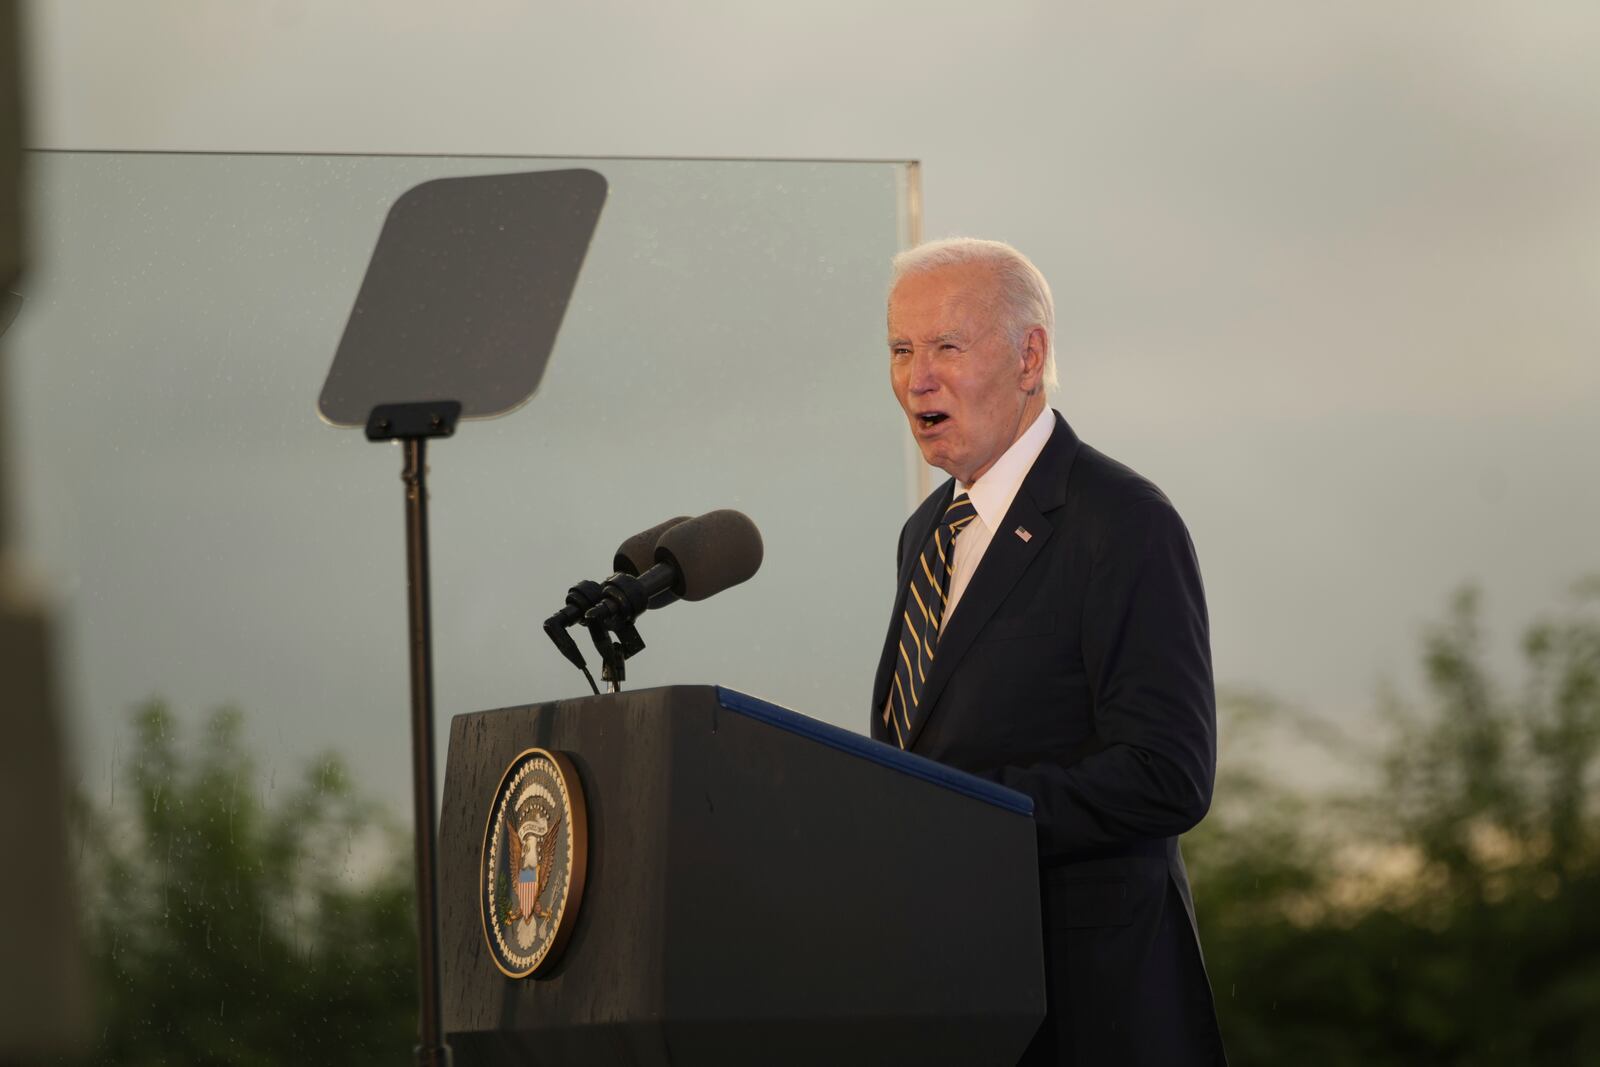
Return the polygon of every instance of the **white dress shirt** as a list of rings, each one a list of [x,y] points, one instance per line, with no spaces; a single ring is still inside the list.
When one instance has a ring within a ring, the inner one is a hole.
[[[976,518],[963,528],[956,539],[944,619],[949,620],[954,614],[965,590],[1026,477],[1048,440],[1055,426],[1055,412],[1047,406],[1005,453],[970,487],[957,482],[956,493],[967,492],[976,512]]]

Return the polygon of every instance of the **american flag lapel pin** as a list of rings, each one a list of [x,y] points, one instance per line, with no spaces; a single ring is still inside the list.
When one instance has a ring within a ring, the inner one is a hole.
[[[1022,526],[1018,526],[1014,532],[1019,539],[1026,543],[1031,540],[1032,534]]]

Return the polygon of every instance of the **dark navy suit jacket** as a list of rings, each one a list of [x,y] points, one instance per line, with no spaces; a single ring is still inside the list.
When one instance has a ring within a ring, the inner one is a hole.
[[[1023,1063],[1184,1065],[1225,1062],[1198,942],[1189,884],[1176,838],[1207,813],[1217,754],[1207,612],[1197,561],[1187,530],[1166,497],[1151,482],[1080,441],[1058,412],[1055,427],[941,634],[908,742],[911,751],[1021,790],[1034,800],[1038,837],[1049,1013]],[[872,696],[872,736],[895,744],[880,715],[892,680],[910,571],[953,495],[953,480],[926,499],[902,529],[898,553],[899,589]]]

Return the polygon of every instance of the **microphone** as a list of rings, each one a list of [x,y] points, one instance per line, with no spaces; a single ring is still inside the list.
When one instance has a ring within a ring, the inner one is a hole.
[[[585,580],[579,582],[568,590],[564,606],[544,621],[543,629],[565,657],[587,674],[587,669],[582,654],[565,630],[582,620],[585,613],[602,602],[603,590],[599,583]],[[656,525],[625,540],[617,550],[614,559],[616,573],[612,577],[635,575],[649,566],[654,557],[654,547],[661,534],[687,520],[688,516],[678,516]],[[677,598],[669,593],[661,602],[652,601],[650,606],[662,606]]]
[[[668,530],[689,520],[690,516],[678,516],[624,540],[614,556],[613,567],[615,573],[636,577],[651,567],[655,562],[655,552],[660,537]],[[677,594],[668,589],[651,598],[649,604],[650,609],[658,609],[678,600]]]
[[[665,592],[689,601],[703,600],[754,576],[763,559],[763,544],[758,529],[746,515],[724,508],[678,524],[661,534],[654,553],[655,565],[637,575],[616,574],[603,586],[599,602],[585,611],[581,620],[588,627],[626,625],[648,608],[657,606],[657,598]]]
[[[618,575],[637,576],[641,571],[649,568],[654,561],[655,546],[660,536],[668,530],[688,520],[689,516],[679,516],[660,523],[625,540],[618,548],[614,557],[614,578]],[[585,613],[600,603],[603,591],[600,584],[592,581],[581,581],[569,589],[564,606],[544,621],[544,629],[548,632],[569,628],[581,621]]]

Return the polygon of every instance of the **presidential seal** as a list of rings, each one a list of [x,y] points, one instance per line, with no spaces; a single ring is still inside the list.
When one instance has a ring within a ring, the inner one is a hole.
[[[479,899],[485,937],[493,962],[507,977],[529,977],[559,956],[575,922],[583,893],[587,851],[586,813],[581,785],[572,762],[564,755],[533,747],[519,754],[508,767],[493,798],[482,847]]]

